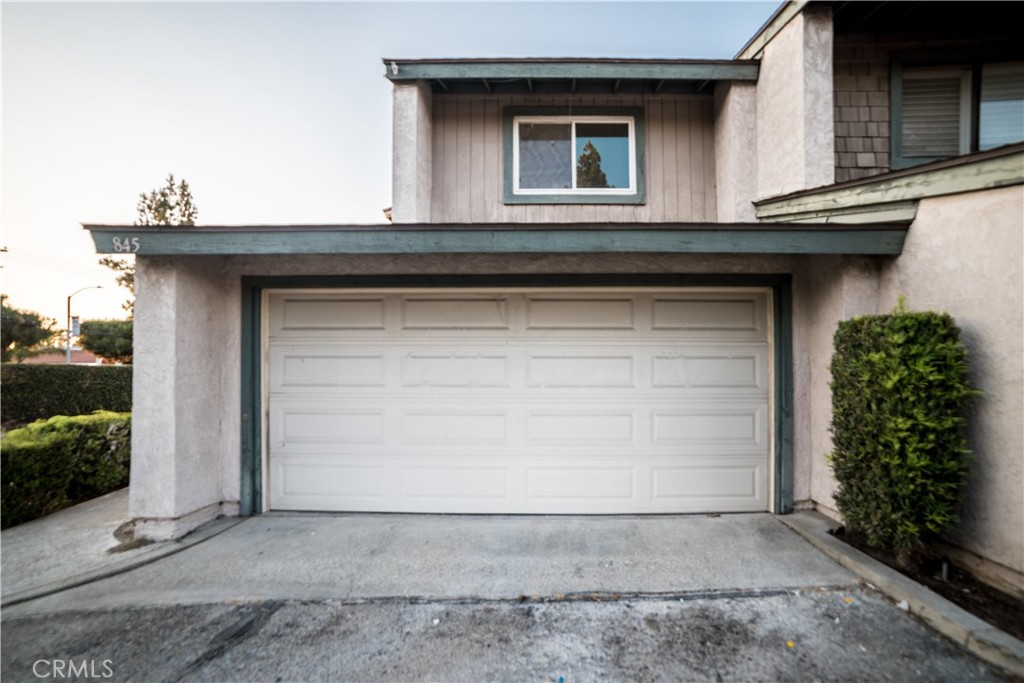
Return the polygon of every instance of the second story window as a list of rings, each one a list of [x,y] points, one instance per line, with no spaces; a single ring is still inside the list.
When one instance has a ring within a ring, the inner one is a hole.
[[[629,117],[604,118],[600,117],[549,117],[545,118],[517,117],[515,121],[515,143],[516,192],[520,194],[536,194],[582,191],[589,193],[632,193],[635,187],[633,119]]]
[[[928,66],[898,65],[893,74],[894,113],[893,120],[893,166],[899,168],[944,158],[990,149],[1024,140],[1024,61],[999,63]]]
[[[543,113],[506,111],[506,164],[505,201],[509,203],[642,203],[641,128],[635,113]]]

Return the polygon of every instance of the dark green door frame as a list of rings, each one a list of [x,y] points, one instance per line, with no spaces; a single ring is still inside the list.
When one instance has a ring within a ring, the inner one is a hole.
[[[465,288],[559,287],[568,289],[582,287],[768,287],[772,288],[773,312],[774,393],[773,397],[775,466],[773,511],[778,514],[791,513],[793,505],[793,403],[792,376],[792,295],[790,275],[592,274],[525,275],[390,275],[242,277],[241,355],[241,472],[240,515],[245,516],[262,513],[263,485],[263,450],[264,408],[262,390],[262,294],[265,289],[331,288],[342,289],[365,288],[387,288],[404,289],[438,287]]]

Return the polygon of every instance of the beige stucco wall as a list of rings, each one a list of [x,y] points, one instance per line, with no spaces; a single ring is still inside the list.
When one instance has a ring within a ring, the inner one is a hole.
[[[985,394],[975,402],[969,425],[969,442],[974,454],[960,527],[953,540],[967,549],[1019,572],[1024,572],[1024,279],[1021,260],[1024,253],[1024,187],[1014,187],[922,200],[901,257],[882,271],[880,309],[889,311],[903,294],[912,309],[950,312],[960,326],[970,353],[971,381]]]
[[[392,169],[393,191],[392,219],[394,223],[410,223],[429,222],[431,213],[432,173],[432,97],[428,82],[419,81],[412,83],[395,83],[393,90],[393,136]]]
[[[237,512],[237,486],[224,486],[233,476],[237,483],[237,455],[231,461],[224,458],[239,451],[239,428],[228,429],[232,413],[237,413],[238,393],[237,371],[239,352],[238,321],[238,299],[223,271],[223,258],[176,259],[138,256],[136,266],[136,313],[134,325],[134,381],[132,457],[129,509],[136,522],[136,535],[158,539],[176,536],[220,514]]]
[[[834,176],[834,147],[832,113],[832,20],[828,8],[808,7],[785,26],[764,49],[761,59],[756,101],[757,197],[761,198],[831,184]]]
[[[801,472],[803,489],[808,497],[795,499],[836,517],[833,495],[837,485],[825,458],[832,449],[829,427],[831,422],[830,364],[833,348],[833,337],[839,322],[858,315],[876,313],[878,304],[878,272],[888,260],[853,256],[806,257],[804,304],[806,308],[804,315],[806,338],[794,341],[795,351],[806,365],[806,395],[801,398],[805,422],[800,423],[808,453],[803,461],[808,469]]]
[[[756,121],[757,88],[755,83],[717,83],[715,90],[714,142],[718,220],[726,223],[757,222],[752,200],[757,194]]]

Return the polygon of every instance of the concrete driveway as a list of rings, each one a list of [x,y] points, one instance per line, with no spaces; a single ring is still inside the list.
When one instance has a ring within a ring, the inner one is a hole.
[[[21,535],[4,532],[4,594],[0,672],[6,680],[33,680],[58,665],[118,680],[186,681],[461,680],[927,680],[932,681],[1003,680],[1000,673],[913,619],[771,515],[631,517],[517,517],[271,514],[221,525],[182,544],[165,544],[134,550],[137,566],[110,565],[116,573],[100,579],[93,539],[79,553],[91,557],[89,582],[63,591],[51,568],[43,595],[29,599],[33,583],[16,568],[44,566],[40,558],[10,559],[11,550],[31,554]],[[95,530],[80,517],[81,538],[95,538]],[[53,564],[74,560],[51,555]]]

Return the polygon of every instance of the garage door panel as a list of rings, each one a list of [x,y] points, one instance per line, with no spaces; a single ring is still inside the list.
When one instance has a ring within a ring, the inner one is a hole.
[[[767,448],[767,408],[762,404],[756,403],[738,404],[734,402],[721,402],[717,405],[683,406],[653,410],[651,422],[652,430],[651,440],[653,445],[666,447],[682,453],[693,452],[764,452]]]
[[[270,295],[267,351],[269,492],[271,509],[567,514],[765,510],[768,506],[769,398],[768,297],[763,291],[662,290],[639,292],[287,292]]]
[[[734,346],[730,348],[699,346],[685,346],[670,350],[659,350],[654,352],[652,362],[652,382],[655,387],[711,389],[750,389],[767,392],[767,349],[763,347]]]
[[[635,444],[635,417],[633,411],[582,411],[550,408],[546,410],[528,411],[526,418],[526,441],[531,444],[556,443],[570,444],[595,443],[608,445]]]
[[[487,500],[492,505],[507,504],[509,496],[509,469],[504,467],[482,467],[469,464],[462,464],[458,467],[403,467],[401,476],[402,480],[402,492],[405,497],[420,499],[435,499],[453,502],[460,500]]]
[[[704,295],[697,297],[678,297],[658,296],[652,297],[652,325],[654,330],[718,332],[734,335],[739,332],[745,332],[763,336],[766,328],[766,309],[762,293],[744,297],[735,295],[729,297]]]
[[[527,485],[526,496],[528,505],[536,503],[546,504],[550,501],[577,501],[583,499],[598,500],[625,500],[630,501],[636,498],[635,484],[637,467],[592,467],[579,466],[571,468],[532,467],[526,471]]]
[[[278,410],[272,417],[276,435],[280,437],[277,442],[278,446],[309,444],[384,444],[386,418],[383,410],[349,410],[314,406],[312,407],[295,407]]]
[[[340,499],[347,500],[365,498],[382,499],[387,497],[394,478],[388,467],[377,464],[342,461],[332,458],[285,460],[278,463],[272,468],[273,485],[280,508],[300,509],[305,501],[316,499],[326,505],[328,501]]]
[[[526,385],[532,387],[635,387],[634,355],[589,355],[565,352],[558,354],[548,352],[543,354],[531,354],[528,360]]]
[[[278,384],[282,387],[330,387],[339,388],[354,387],[385,386],[385,358],[380,355],[332,354],[313,353],[295,353],[282,355],[280,359],[281,376]]]
[[[635,300],[631,298],[559,297],[526,297],[526,330],[562,330],[575,332],[582,329],[601,330],[631,330],[635,328],[634,317]]]
[[[505,298],[447,297],[426,299],[410,298],[402,301],[401,330],[457,330],[474,329],[509,330],[508,300]]]
[[[762,462],[741,462],[727,464],[672,466],[657,467],[652,470],[652,497],[657,500],[675,500],[692,501],[728,499],[735,505],[763,505],[765,475]]]
[[[445,387],[460,388],[483,387],[510,387],[509,355],[480,350],[476,352],[463,349],[445,354],[440,350],[432,352],[411,352],[403,354],[401,358],[401,386],[406,387]]]
[[[282,332],[300,333],[310,331],[339,330],[385,330],[385,310],[383,297],[364,298],[308,297],[284,298],[280,305],[270,316],[270,328],[272,334]]]
[[[402,416],[400,434],[402,444],[410,445],[423,444],[443,444],[450,447],[456,447],[461,444],[494,444],[503,445],[508,442],[508,414],[504,411],[493,411],[485,412],[469,410],[406,410]]]

